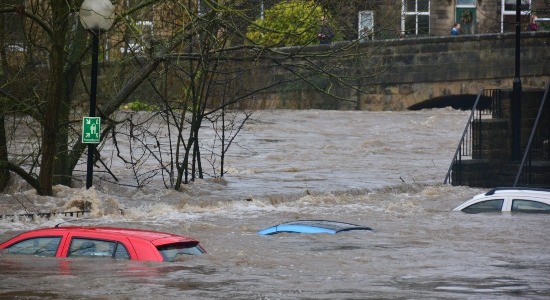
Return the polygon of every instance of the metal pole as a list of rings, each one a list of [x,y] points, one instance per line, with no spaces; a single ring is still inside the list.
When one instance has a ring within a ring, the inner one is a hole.
[[[515,72],[513,84],[513,98],[511,106],[511,119],[512,139],[511,160],[519,160],[521,156],[521,102],[522,86],[520,76],[520,33],[521,11],[521,0],[516,0],[516,32],[515,43],[516,41],[515,50]]]
[[[91,75],[90,98],[89,117],[95,117],[97,87],[98,60],[99,36],[99,32],[92,30],[93,41],[92,44],[92,60]],[[95,144],[91,143],[88,146],[87,168],[86,185],[87,190],[92,186],[93,170],[93,158],[96,146]]]

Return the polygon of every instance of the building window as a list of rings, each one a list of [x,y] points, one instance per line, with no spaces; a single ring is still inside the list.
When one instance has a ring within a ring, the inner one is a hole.
[[[358,17],[358,28],[359,36],[358,38],[362,41],[371,40],[375,37],[373,36],[374,28],[374,18],[373,11],[360,11]]]
[[[477,17],[476,4],[476,0],[457,0],[456,4],[455,13],[455,22],[460,23],[461,25],[461,34],[475,34],[476,32]]]
[[[506,11],[511,11],[514,13],[515,13],[517,4],[517,0],[502,0],[504,9]],[[521,10],[530,10],[531,0],[521,0],[520,2],[520,6]]]
[[[515,31],[515,19],[517,3],[517,0],[501,0],[501,32],[511,32]],[[528,16],[531,12],[531,0],[520,0],[520,8],[522,17],[521,18],[521,22],[527,24],[529,18]]]
[[[136,21],[129,31],[127,31],[126,39],[126,47],[121,47],[120,50],[121,53],[145,53],[146,49],[150,48],[153,35],[153,21]]]
[[[405,36],[416,35],[429,35],[430,31],[430,0],[402,0],[402,14],[401,27],[403,32]]]
[[[456,5],[458,7],[475,7],[476,3],[476,0],[457,0]]]

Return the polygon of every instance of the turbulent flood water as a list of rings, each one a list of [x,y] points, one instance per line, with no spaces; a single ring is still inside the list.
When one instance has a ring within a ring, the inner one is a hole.
[[[0,256],[0,298],[41,299],[440,299],[548,299],[550,295],[550,237],[547,233],[550,221],[547,215],[523,214],[488,214],[470,215],[450,210],[483,189],[444,185],[443,181],[469,113],[445,108],[415,112],[271,111],[258,112],[227,155],[225,180],[200,180],[178,192],[161,188],[154,182],[139,190],[111,185],[101,173],[94,179],[95,189],[55,187],[55,197],[39,197],[16,182],[9,192],[0,196],[0,214],[9,214],[42,211],[62,211],[79,201],[92,201],[92,213],[86,218],[55,217],[41,220],[0,220],[0,241],[25,230],[68,222],[72,224],[121,226],[167,231],[199,239],[209,253],[172,263],[131,262],[96,259],[59,259],[32,257]],[[292,234],[261,236],[256,231],[281,222],[299,219],[328,219],[373,227],[373,232],[310,235]],[[126,171],[120,169],[117,175],[124,179]]]

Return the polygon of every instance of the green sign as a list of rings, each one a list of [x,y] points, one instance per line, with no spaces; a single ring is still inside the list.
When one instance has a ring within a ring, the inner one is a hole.
[[[94,144],[98,144],[100,140],[100,117],[83,117],[82,128],[82,143]]]

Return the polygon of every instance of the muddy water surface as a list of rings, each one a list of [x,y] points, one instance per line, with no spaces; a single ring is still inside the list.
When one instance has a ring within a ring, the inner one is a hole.
[[[155,180],[141,190],[111,185],[98,174],[93,189],[55,187],[55,197],[39,197],[18,183],[0,197],[0,208],[3,213],[22,213],[36,211],[61,211],[76,201],[92,201],[92,212],[85,220],[59,216],[49,219],[27,220],[0,220],[0,240],[4,240],[22,231],[67,222],[75,224],[121,226],[166,231],[198,238],[209,253],[172,263],[131,262],[96,259],[59,259],[0,255],[0,298],[39,299],[360,299],[547,299],[550,295],[550,236],[546,233],[550,220],[547,215],[521,214],[493,214],[473,215],[451,212],[452,208],[483,189],[450,186],[441,184],[469,113],[446,109],[415,112],[272,111],[260,113],[238,140],[239,146],[231,149],[226,165],[229,171],[222,181],[200,180],[178,192],[157,187]],[[256,231],[281,222],[297,219],[325,219],[349,222],[372,227],[374,231],[311,235],[287,234],[260,236]],[[121,165],[118,174],[122,180],[132,181]]]

